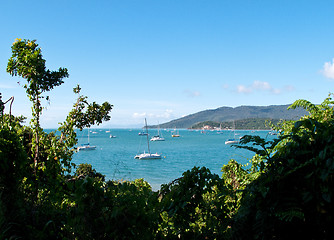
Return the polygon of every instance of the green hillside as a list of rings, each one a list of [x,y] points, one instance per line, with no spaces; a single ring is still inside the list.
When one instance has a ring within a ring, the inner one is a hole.
[[[254,119],[278,119],[294,120],[298,119],[302,116],[308,114],[305,110],[300,108],[288,110],[286,109],[291,105],[272,105],[270,106],[241,106],[233,108],[231,107],[221,107],[216,109],[206,110],[197,113],[191,114],[181,118],[173,120],[169,122],[160,125],[161,128],[191,128],[193,125],[207,121],[218,122],[218,123],[225,122],[231,122],[235,120]],[[158,126],[150,126],[152,129]]]
[[[231,128],[240,129],[252,129],[256,130],[261,129],[270,129],[270,123],[276,124],[281,120],[277,119],[270,119],[256,118],[252,118],[250,119],[244,119],[232,121],[224,122],[219,123],[221,122],[206,121],[194,124],[189,128],[194,129],[204,129],[202,128],[211,129],[220,129],[218,128],[225,129],[233,129]]]

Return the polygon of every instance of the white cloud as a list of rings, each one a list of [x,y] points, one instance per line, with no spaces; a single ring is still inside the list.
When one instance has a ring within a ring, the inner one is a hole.
[[[201,96],[201,93],[198,91],[192,91],[188,89],[184,90],[184,92],[185,93],[187,97],[191,97],[192,98]]]
[[[173,110],[167,109],[161,114],[156,115],[157,119],[158,118],[168,119],[172,117],[171,116],[173,112]]]
[[[283,87],[285,88],[282,90],[286,91],[290,92],[288,91],[294,91],[295,89],[295,87],[291,85],[287,85]]]
[[[323,75],[327,78],[334,79],[334,60],[333,58],[332,63],[330,62],[325,62],[325,63],[322,70],[321,71]]]
[[[294,89],[294,87],[290,85],[286,86],[282,88],[273,88],[270,84],[269,82],[255,81],[250,85],[246,86],[247,85],[238,85],[236,90],[238,93],[242,93],[247,94],[252,93],[256,91],[258,92],[260,91],[265,92],[269,92],[275,94],[281,94],[282,92],[293,91]]]
[[[145,113],[147,112],[139,113],[133,113],[132,116],[135,119],[141,119],[147,117],[147,118],[160,119],[168,119],[172,118],[172,116],[173,110],[167,109],[164,112],[160,113]]]
[[[256,90],[265,90],[263,91],[270,90],[268,91],[272,90],[272,88],[270,84],[268,82],[254,81],[252,85],[252,88]]]
[[[132,117],[135,118],[142,118],[147,116],[147,113],[133,113]]]
[[[247,87],[243,85],[238,85],[237,88],[237,92],[240,93],[251,93],[253,91],[251,87]]]

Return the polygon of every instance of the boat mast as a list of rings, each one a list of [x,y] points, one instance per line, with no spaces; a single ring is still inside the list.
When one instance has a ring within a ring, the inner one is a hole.
[[[89,144],[89,127],[88,129],[88,146]]]
[[[150,153],[149,140],[148,135],[148,131],[146,117],[145,119],[145,123],[146,133],[147,138],[148,150],[149,155]]]

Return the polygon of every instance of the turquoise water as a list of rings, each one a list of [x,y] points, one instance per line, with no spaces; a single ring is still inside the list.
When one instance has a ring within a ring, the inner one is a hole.
[[[116,138],[110,138],[110,133],[106,132],[109,129],[90,129],[90,144],[96,146],[96,150],[88,151],[82,151],[75,153],[73,161],[77,164],[82,163],[89,163],[99,172],[105,175],[106,179],[115,180],[133,180],[138,178],[142,178],[151,184],[152,188],[155,190],[159,189],[161,184],[170,182],[175,179],[180,177],[182,173],[196,166],[200,167],[204,166],[210,169],[212,173],[215,173],[221,176],[221,168],[225,164],[232,158],[241,163],[247,163],[254,153],[243,149],[237,149],[229,145],[225,145],[225,141],[233,136],[233,131],[223,131],[222,135],[214,131],[209,131],[202,133],[199,131],[179,130],[180,138],[175,138],[171,137],[171,130],[159,130],[166,141],[150,142],[151,153],[159,152],[163,156],[161,160],[142,160],[134,159],[135,155],[147,150],[147,143],[146,136],[139,136],[140,129],[112,129],[111,134],[116,136]],[[240,136],[247,134],[258,135],[263,137],[267,137],[268,131],[235,131]],[[88,142],[88,129],[78,133],[79,144]],[[152,129],[148,131],[150,137],[158,132]]]

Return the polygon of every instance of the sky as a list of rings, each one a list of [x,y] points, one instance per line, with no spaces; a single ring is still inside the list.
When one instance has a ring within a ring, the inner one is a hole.
[[[149,124],[162,123],[201,111],[225,106],[234,107],[245,105],[260,106],[290,104],[299,99],[305,99],[317,104],[322,102],[329,94],[334,92],[334,0],[278,0],[274,1],[252,0],[95,0],[21,1],[3,0],[0,9],[0,91],[4,101],[14,96],[12,111],[13,115],[31,116],[31,104],[22,86],[25,82],[23,78],[13,77],[6,72],[7,61],[11,56],[11,47],[16,38],[35,40],[41,49],[48,69],[56,70],[60,67],[68,68],[70,77],[64,79],[65,83],[48,93],[51,101],[42,103],[45,107],[41,119],[42,128],[57,128],[59,122],[63,122],[71,109],[76,98],[72,90],[78,83],[82,87],[82,95],[87,95],[89,100],[102,104],[105,100],[114,105],[111,115],[111,120],[100,126],[107,128],[130,127],[143,126],[145,116]],[[9,111],[8,105],[5,111]]]

